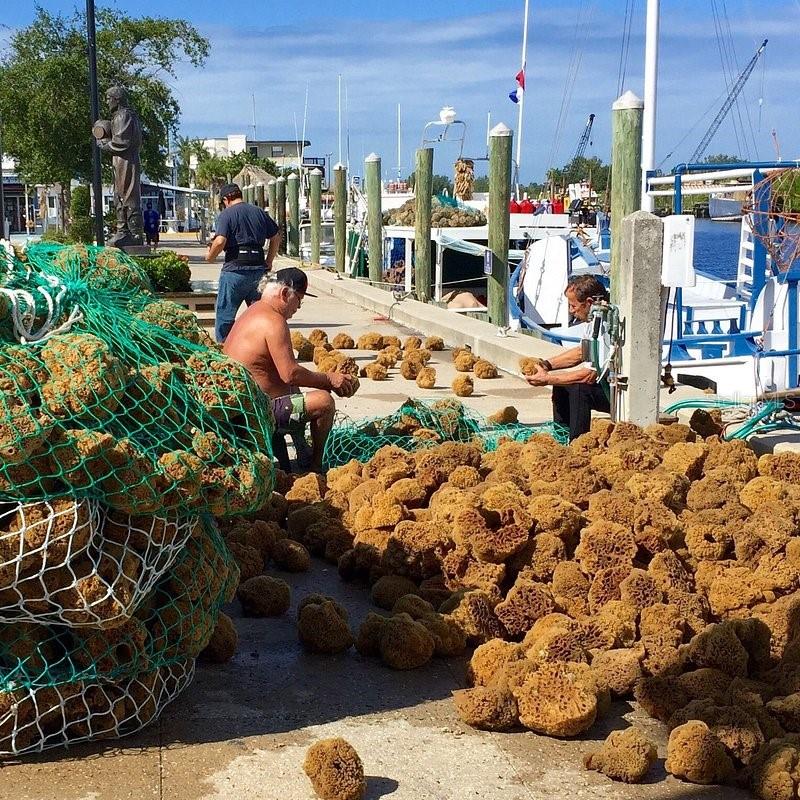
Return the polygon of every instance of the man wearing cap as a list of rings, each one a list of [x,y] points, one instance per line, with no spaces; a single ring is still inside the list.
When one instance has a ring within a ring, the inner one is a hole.
[[[220,191],[221,200],[225,207],[216,220],[216,234],[208,247],[206,261],[213,262],[221,251],[225,250],[225,259],[220,277],[216,305],[215,335],[218,342],[224,342],[234,323],[239,307],[243,301],[249,306],[261,298],[257,288],[260,280],[271,268],[279,246],[278,226],[268,214],[256,206],[243,202],[241,190],[237,183],[223,185]],[[268,240],[269,244],[266,256],[263,247]]]
[[[321,472],[325,442],[333,424],[335,403],[331,393],[346,397],[350,397],[358,386],[354,377],[340,373],[312,371],[300,365],[296,360],[291,342],[288,320],[296,313],[307,293],[308,278],[302,270],[292,267],[278,270],[274,276],[264,276],[257,287],[262,299],[252,305],[235,321],[225,342],[224,353],[245,366],[261,389],[271,398],[276,428],[286,430],[290,423],[310,423],[312,443],[311,470]],[[300,387],[314,390],[303,394]]]

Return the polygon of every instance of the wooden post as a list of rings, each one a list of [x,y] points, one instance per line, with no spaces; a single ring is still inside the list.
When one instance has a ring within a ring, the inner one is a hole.
[[[508,293],[509,277],[508,254],[510,223],[508,204],[511,191],[511,160],[513,133],[502,121],[490,131],[489,160],[488,236],[488,249],[491,253],[491,274],[487,275],[487,303],[490,323],[505,329],[508,323]]]
[[[252,185],[248,183],[244,186],[243,191],[243,198],[246,203],[252,204],[253,191],[252,190]]]
[[[281,175],[276,181],[276,207],[275,205],[276,214],[275,219],[279,227],[281,238],[280,252],[285,254],[287,250],[286,202],[286,179]]]
[[[267,195],[268,211],[271,217],[277,221],[276,214],[276,180],[270,180],[267,185]]]
[[[299,247],[300,236],[299,225],[299,178],[297,174],[293,172],[288,176],[287,187],[288,206],[289,210],[287,225],[287,254],[291,257],[298,257],[300,252]]]
[[[365,177],[367,201],[368,245],[368,255],[369,281],[375,284],[380,284],[383,276],[383,241],[382,218],[381,183],[381,159],[377,154],[371,153],[365,160]]]
[[[433,148],[421,148],[416,151],[415,178],[415,244],[414,253],[416,298],[423,302],[428,302],[432,296],[431,286],[432,282],[431,257],[431,212],[432,194]],[[410,262],[405,267],[410,270]]]
[[[310,259],[313,264],[320,264],[321,224],[321,198],[322,172],[317,167],[309,173],[310,181],[310,200],[309,209],[311,228],[311,252]]]
[[[258,207],[263,209],[265,206],[265,188],[263,182],[258,182],[256,185],[256,197],[255,202]]]
[[[620,238],[623,218],[641,208],[642,173],[641,168],[643,109],[643,101],[628,90],[612,104],[611,193],[611,301],[618,304],[619,273],[621,260]]]
[[[347,172],[344,164],[338,163],[333,167],[334,177],[334,220],[335,266],[337,272],[344,273],[345,265],[347,238]]]
[[[616,418],[645,426],[658,421],[662,341],[662,288],[661,283],[664,224],[657,216],[644,211],[637,211],[621,220],[618,242],[619,268],[613,286],[622,321],[623,338],[621,367],[623,382]]]

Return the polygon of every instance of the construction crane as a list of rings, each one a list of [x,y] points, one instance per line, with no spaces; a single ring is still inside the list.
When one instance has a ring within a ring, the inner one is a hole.
[[[595,114],[589,114],[586,125],[579,141],[575,152],[572,159],[572,163],[574,163],[576,159],[583,157],[587,146],[588,145],[593,124],[595,118]]]
[[[765,39],[750,61],[739,76],[719,111],[706,132],[690,159],[690,163],[699,163],[710,143],[739,95],[754,69],[759,58],[767,45],[768,40]]]

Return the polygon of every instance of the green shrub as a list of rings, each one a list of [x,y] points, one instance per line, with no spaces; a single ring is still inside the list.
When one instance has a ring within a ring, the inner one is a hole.
[[[58,227],[50,225],[46,228],[41,237],[42,241],[61,243],[64,244],[69,243],[69,236]]]
[[[78,216],[73,218],[68,230],[68,237],[70,242],[75,243],[93,244],[95,238],[94,233],[94,219],[88,216]]]
[[[90,194],[88,186],[80,185],[72,190],[71,198],[70,214],[74,220],[83,217],[91,217],[90,202]]]
[[[135,259],[146,272],[151,281],[156,292],[188,292],[192,291],[190,282],[191,274],[188,262],[184,260],[173,251],[167,250],[162,250],[155,256],[136,256]]]

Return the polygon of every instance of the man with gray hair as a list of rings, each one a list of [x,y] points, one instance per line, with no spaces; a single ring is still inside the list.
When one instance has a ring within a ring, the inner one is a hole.
[[[223,352],[246,367],[260,388],[271,398],[276,427],[284,430],[292,423],[310,422],[312,443],[311,470],[322,472],[322,459],[326,440],[333,423],[336,403],[330,393],[349,398],[358,385],[352,376],[335,372],[319,372],[306,369],[297,362],[291,343],[288,321],[297,311],[307,293],[308,282],[306,274],[298,268],[291,267],[278,270],[273,277],[265,274],[258,286],[262,298],[249,307],[234,323],[225,341]],[[313,390],[306,393],[299,392],[302,386]]]

